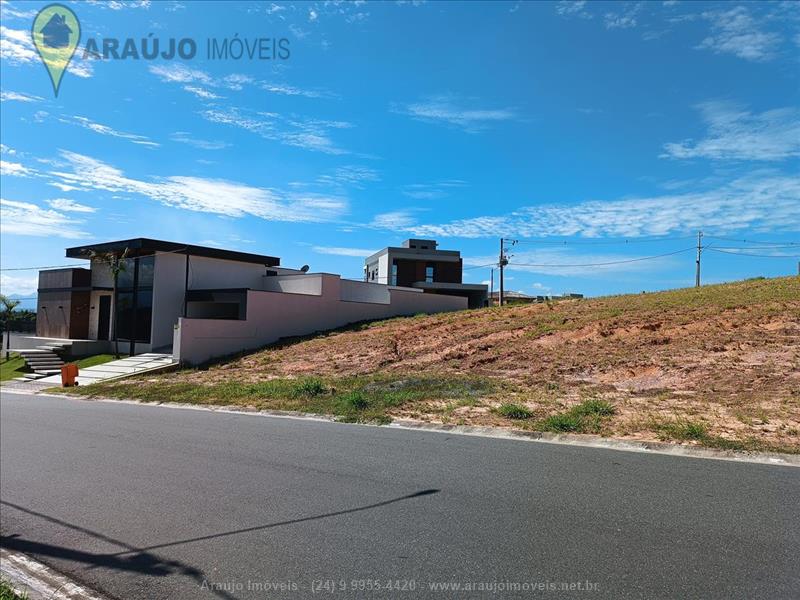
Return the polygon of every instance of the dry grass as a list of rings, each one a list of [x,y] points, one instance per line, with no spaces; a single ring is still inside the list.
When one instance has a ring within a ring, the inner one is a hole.
[[[105,392],[143,397],[175,385],[187,386],[199,398],[213,403],[218,386],[238,386],[314,376],[329,387],[349,392],[366,388],[378,397],[407,382],[425,380],[405,398],[381,405],[381,414],[392,418],[409,417],[427,421],[544,429],[549,421],[590,399],[612,403],[615,413],[593,421],[592,430],[603,435],[649,440],[672,439],[721,447],[768,448],[800,451],[800,278],[788,277],[637,295],[630,295],[412,317],[365,324],[304,339],[293,340],[202,370],[182,371],[140,381],[105,385]],[[531,412],[531,418],[511,420],[496,409],[511,402]],[[481,382],[482,392],[463,395],[450,392],[457,381]],[[238,403],[253,404],[252,396],[242,395]]]

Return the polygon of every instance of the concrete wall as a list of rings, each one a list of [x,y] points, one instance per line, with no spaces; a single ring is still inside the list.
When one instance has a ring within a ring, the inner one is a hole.
[[[91,259],[91,283],[92,287],[102,287],[113,288],[113,277],[108,263],[98,259]]]
[[[151,347],[158,348],[171,345],[173,341],[173,331],[176,324],[183,311],[186,257],[180,254],[156,254],[153,284],[153,300],[151,334]],[[197,260],[190,257],[190,261]]]
[[[389,286],[374,283],[368,283],[345,280],[340,280],[340,299],[345,302],[359,302],[388,304],[390,300]]]
[[[342,301],[342,297],[354,297],[352,282],[342,282],[337,275],[314,275],[321,281],[322,295],[298,294],[264,291],[248,291],[247,319],[243,321],[204,319],[180,319],[173,346],[173,355],[185,364],[196,364],[244,350],[258,348],[286,337],[306,334],[332,329],[363,320],[381,319],[396,316],[467,309],[467,298],[421,293],[415,290],[387,288],[389,303]]]
[[[322,274],[300,274],[302,275],[270,276],[263,277],[260,286],[256,286],[256,289],[267,291],[297,294],[318,295],[322,294]]]
[[[253,288],[251,289],[260,289],[263,276],[265,275],[267,269],[264,265],[231,261],[206,257],[190,256],[189,289]],[[183,271],[180,280],[183,289]],[[159,255],[159,259],[166,255]]]

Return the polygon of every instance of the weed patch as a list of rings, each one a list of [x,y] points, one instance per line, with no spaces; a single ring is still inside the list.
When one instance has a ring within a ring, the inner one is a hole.
[[[500,406],[496,409],[496,413],[507,418],[517,420],[529,419],[533,416],[533,412],[523,406],[512,403],[507,403]]]
[[[605,421],[615,414],[616,410],[613,405],[603,400],[589,399],[575,406],[564,412],[550,416],[537,423],[535,429],[559,433],[565,432],[582,433],[599,433]]]

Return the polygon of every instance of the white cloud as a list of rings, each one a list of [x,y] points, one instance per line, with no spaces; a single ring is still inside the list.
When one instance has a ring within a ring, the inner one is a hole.
[[[199,87],[195,86],[188,85],[183,87],[184,90],[189,92],[200,98],[208,100],[214,100],[221,99],[224,97],[219,95],[204,88]]]
[[[101,8],[103,8],[117,11],[127,9],[149,9],[151,5],[151,0],[86,0],[87,3],[95,5]]]
[[[395,230],[398,229],[403,230],[414,227],[415,219],[411,210],[399,210],[376,215],[371,224],[375,228]]]
[[[604,21],[606,29],[623,29],[632,28],[637,26],[637,14],[641,8],[641,4],[637,3],[632,5],[629,5],[619,12],[609,12],[604,15]]]
[[[4,199],[0,199],[0,212],[2,216],[0,220],[0,233],[9,234],[48,237],[61,237],[71,239],[85,237],[86,233],[75,228],[83,221],[70,218],[54,210],[42,208],[34,204]]]
[[[44,100],[41,97],[12,91],[2,91],[0,94],[0,101],[9,101],[32,102],[36,102]]]
[[[448,125],[457,127],[467,132],[473,133],[484,129],[492,123],[515,119],[517,115],[513,109],[507,108],[488,109],[484,108],[466,108],[452,96],[434,96],[419,102],[403,105],[393,105],[392,110],[397,113],[404,114],[421,121]]]
[[[609,201],[588,201],[573,205],[551,204],[524,207],[506,215],[473,217],[442,224],[417,224],[410,212],[391,213],[373,221],[373,226],[423,237],[456,237],[473,238],[496,237],[546,237],[550,236],[623,237],[655,236],[708,229],[720,232],[748,229],[757,230],[800,231],[800,179],[771,171],[762,171],[730,181],[727,185],[705,191]]]
[[[466,182],[459,180],[446,180],[437,182],[420,184],[411,184],[403,187],[402,193],[411,198],[418,200],[433,200],[443,198],[449,196],[454,189],[466,187]]]
[[[41,62],[32,42],[29,30],[16,30],[0,25],[0,57],[11,65],[15,66],[35,64]],[[68,72],[83,78],[92,77],[93,69],[91,63],[80,58],[77,51],[67,68]]]
[[[567,0],[563,0],[555,3],[555,9],[558,14],[565,17],[578,17],[586,19],[592,19],[592,14],[586,10],[587,0],[577,0],[573,1]]]
[[[60,153],[72,170],[54,171],[50,173],[58,182],[82,191],[100,190],[109,192],[137,194],[176,208],[235,217],[252,216],[271,221],[310,222],[321,222],[335,220],[347,210],[348,204],[345,198],[318,194],[284,193],[273,189],[256,187],[232,181],[186,176],[174,176],[144,180],[127,177],[122,171],[97,159],[64,150]]]
[[[190,145],[205,150],[216,150],[228,147],[231,145],[223,141],[216,140],[212,141],[202,139],[192,138],[188,132],[180,132],[180,131],[172,134],[170,138],[173,141]]]
[[[377,250],[372,250],[356,248],[342,247],[314,246],[313,251],[321,254],[352,257],[367,257],[375,253]]]
[[[26,167],[19,163],[10,161],[0,160],[0,175],[7,176],[27,177],[33,175],[35,171]]]
[[[8,275],[3,272],[0,276],[0,292],[5,295],[18,295],[24,297],[34,295],[38,292],[38,275],[26,276]]]
[[[163,81],[177,83],[189,83],[211,85],[213,80],[208,74],[200,70],[190,68],[180,63],[172,63],[168,65],[157,64],[149,66],[149,71],[157,76]]]
[[[0,0],[0,11],[2,11],[2,16],[6,19],[10,18],[29,19],[33,18],[40,10],[37,8],[26,10],[21,10],[16,7],[16,3],[13,4],[6,0]]]
[[[761,24],[752,15],[747,7],[740,5],[727,10],[703,12],[703,17],[710,21],[712,33],[699,44],[698,48],[711,50],[717,54],[728,53],[750,61],[761,62],[771,59],[774,55],[781,40],[781,36],[773,32],[764,31]]]
[[[693,158],[706,158],[718,160],[750,160],[769,161],[782,160],[800,156],[800,109],[788,107],[776,109],[754,114],[735,104],[723,102],[706,102],[697,107],[708,127],[707,137],[698,141],[686,140],[682,142],[665,144],[666,157],[682,159]]]
[[[380,176],[377,171],[368,167],[357,165],[348,165],[335,168],[331,173],[323,175],[317,178],[316,183],[320,185],[330,185],[338,187],[343,186],[347,186],[362,189],[365,183],[380,181]]]
[[[75,124],[99,134],[128,140],[135,144],[153,147],[158,147],[159,144],[150,140],[145,136],[118,131],[108,126],[93,121],[83,116],[61,117],[59,120],[64,123]]]
[[[201,111],[201,115],[207,120],[211,122],[235,126],[257,134],[267,139],[275,140],[287,145],[334,155],[348,154],[348,152],[336,145],[330,136],[330,130],[351,127],[349,123],[337,121],[328,121],[313,119],[287,118],[275,113],[258,112],[254,114],[246,115],[239,109],[233,108],[228,108],[224,110],[211,108]]]
[[[224,97],[207,88],[220,88],[237,91],[243,90],[245,86],[255,86],[268,92],[292,96],[301,96],[310,98],[335,97],[335,95],[325,91],[313,90],[305,90],[288,84],[260,81],[243,74],[233,74],[220,78],[214,77],[202,70],[190,68],[180,64],[171,65],[150,65],[149,70],[163,81],[169,83],[184,83],[183,89],[204,100],[218,100]]]
[[[70,212],[91,213],[96,212],[97,209],[88,205],[80,204],[71,199],[60,198],[56,199],[48,200],[48,204],[54,209],[66,212]]]

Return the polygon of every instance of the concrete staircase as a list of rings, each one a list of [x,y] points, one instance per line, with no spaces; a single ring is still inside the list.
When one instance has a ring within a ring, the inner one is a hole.
[[[31,381],[52,375],[60,374],[60,369],[64,362],[61,356],[66,350],[66,344],[52,343],[39,346],[33,349],[27,349],[11,350],[17,352],[25,361],[32,372],[28,373],[16,379],[20,381]]]

